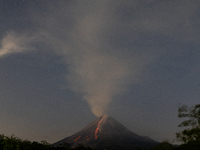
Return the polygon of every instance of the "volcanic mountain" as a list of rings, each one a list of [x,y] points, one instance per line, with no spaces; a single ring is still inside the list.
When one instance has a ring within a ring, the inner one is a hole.
[[[103,116],[98,118],[83,129],[80,131],[69,137],[67,137],[53,144],[54,146],[63,145],[67,143],[71,145],[71,147],[75,147],[79,144],[80,144],[86,147],[90,147],[99,150],[133,150],[137,148],[147,149],[151,149],[152,148],[158,144],[159,143],[147,137],[140,136],[132,132],[125,127],[120,123],[111,117],[105,116]]]

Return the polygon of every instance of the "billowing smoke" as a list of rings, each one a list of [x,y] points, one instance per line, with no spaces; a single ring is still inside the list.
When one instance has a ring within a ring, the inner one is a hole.
[[[123,41],[115,41],[112,37],[117,36],[116,33],[121,27],[120,22],[116,18],[117,14],[114,13],[114,5],[106,1],[100,2],[95,2],[91,1],[87,3],[85,1],[78,4],[74,3],[69,5],[60,4],[59,7],[52,6],[48,8],[48,12],[43,15],[33,14],[34,27],[38,29],[34,36],[22,36],[12,33],[9,34],[2,39],[0,52],[0,56],[12,53],[20,52],[24,52],[30,49],[30,43],[41,42],[50,47],[56,55],[60,55],[62,57],[63,61],[69,68],[66,78],[69,84],[68,88],[83,95],[83,99],[87,101],[92,111],[96,116],[100,116],[106,113],[109,104],[114,98],[116,96],[125,92],[129,85],[138,82],[139,77],[144,65],[148,62],[150,57],[146,54],[142,53],[142,49],[138,50],[134,47],[128,48],[119,48],[116,44]],[[119,30],[118,34],[121,34]]]
[[[83,94],[84,98],[89,104],[93,113],[97,116],[100,116],[104,114],[107,108],[109,103],[112,101],[113,97],[114,96],[122,92],[127,81],[130,77],[131,73],[127,63],[122,60],[116,57],[104,54],[100,52],[93,50],[91,51],[85,52],[80,56],[81,55],[77,53],[78,59],[76,59],[76,55],[74,59],[70,61],[71,65],[72,65],[70,69],[70,75],[68,75],[68,80],[71,84],[71,89],[75,91],[80,92]]]
[[[147,63],[147,58],[145,61],[146,54],[144,55],[140,53],[133,52],[137,50],[131,50],[132,53],[135,53],[130,57],[128,57],[129,53],[125,50],[117,48],[111,43],[112,39],[108,36],[111,36],[109,32],[113,33],[112,26],[114,26],[113,18],[115,18],[113,15],[113,6],[109,2],[103,1],[105,2],[86,3],[81,4],[80,10],[81,14],[78,12],[74,12],[74,28],[70,29],[70,37],[73,43],[68,43],[67,46],[62,47],[59,52],[68,66],[70,72],[67,76],[67,80],[70,86],[68,87],[72,90],[82,94],[84,99],[88,102],[92,111],[96,116],[100,116],[105,114],[107,110],[108,106],[114,98],[116,96],[125,92],[129,85],[138,82],[138,78],[139,74],[142,69],[144,64]],[[69,31],[63,31],[67,35],[69,36]]]

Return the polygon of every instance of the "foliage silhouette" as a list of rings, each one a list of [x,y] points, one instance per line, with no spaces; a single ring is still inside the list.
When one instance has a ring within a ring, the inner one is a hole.
[[[179,123],[179,127],[187,127],[182,132],[176,133],[177,138],[180,142],[181,141],[186,144],[186,143],[194,141],[199,141],[200,143],[200,104],[198,104],[193,107],[188,108],[190,107],[183,105],[185,106],[180,107],[178,111],[179,112],[178,117],[183,118],[188,118],[188,120],[183,121],[180,125]]]
[[[51,146],[49,143],[44,140],[40,143],[33,141],[35,142],[31,142],[27,140],[21,140],[21,139],[16,137],[13,135],[10,136],[12,137],[8,137],[2,134],[0,134],[0,150],[73,150],[72,147],[71,149],[69,144],[67,144],[62,146],[56,147]],[[90,148],[86,148],[82,146],[80,147],[77,147],[77,150],[80,148],[82,150],[93,150]]]

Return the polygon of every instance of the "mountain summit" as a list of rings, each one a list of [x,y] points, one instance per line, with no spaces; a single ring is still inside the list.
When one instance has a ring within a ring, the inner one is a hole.
[[[52,144],[56,146],[61,145],[65,143],[69,143],[72,147],[76,147],[79,143],[80,144],[86,147],[90,147],[95,149],[104,150],[104,149],[109,150],[120,150],[124,149],[129,150],[133,150],[137,148],[141,148],[150,149],[159,143],[147,137],[140,136],[132,132],[125,127],[120,123],[111,117],[105,116],[103,116],[98,118],[83,129],[80,131],[69,137],[63,139],[59,141],[54,144]]]

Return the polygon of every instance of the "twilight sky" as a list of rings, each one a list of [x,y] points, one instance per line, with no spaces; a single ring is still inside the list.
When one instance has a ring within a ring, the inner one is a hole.
[[[99,1],[89,0],[31,0],[1,0],[0,5],[0,120],[0,134],[9,135],[13,134],[23,139],[39,141],[44,140],[53,143],[78,131],[103,114],[107,114],[119,121],[133,132],[143,136],[148,136],[160,142],[164,140],[174,141],[176,131],[182,130],[177,128],[178,124],[182,121],[177,117],[178,107],[184,104],[191,106],[199,103],[200,95],[200,44],[200,0],[174,0],[103,0]]]

